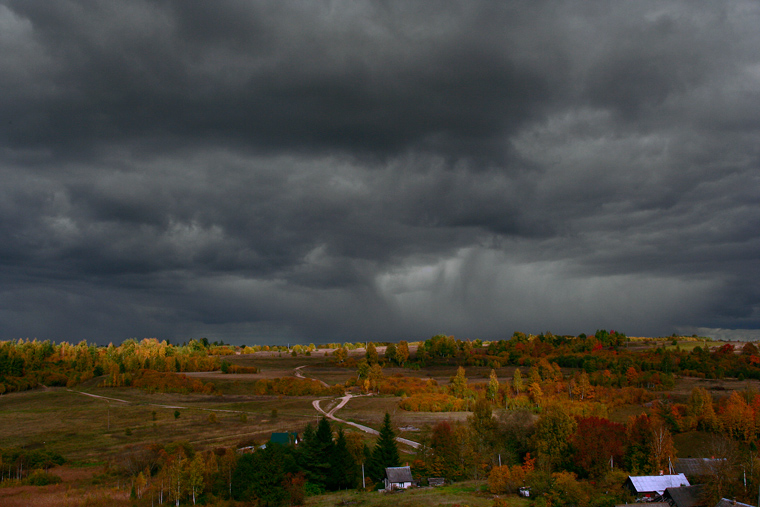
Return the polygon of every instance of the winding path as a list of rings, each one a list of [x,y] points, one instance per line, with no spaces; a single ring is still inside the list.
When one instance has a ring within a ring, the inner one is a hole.
[[[77,391],[70,389],[65,389],[69,392],[80,394],[91,397],[96,398],[102,399],[110,401],[115,401],[128,404],[132,402],[130,402],[126,400],[119,399],[102,396],[88,393],[81,391]]]
[[[326,412],[320,405],[322,399],[316,399],[311,402],[315,409],[329,419],[352,426],[364,432],[375,435],[379,435],[378,431],[370,427],[338,418],[334,415],[339,409],[343,408],[354,395],[348,394],[340,398],[340,401],[337,405]],[[420,447],[420,444],[411,440],[399,437],[396,437],[396,441],[416,449]],[[296,377],[301,378],[310,378],[303,375],[302,369],[309,365],[303,365],[295,368],[294,372]],[[320,380],[319,381],[324,387],[331,387],[326,383]],[[359,395],[363,397],[368,395]]]
[[[247,414],[248,412],[236,410],[220,409],[197,407],[178,406],[149,403],[142,403],[97,395],[81,391],[73,390],[67,388],[66,391],[90,397],[101,399],[108,401],[114,401],[132,405],[144,405],[170,409],[188,409],[204,411],[235,413],[243,413]]]
[[[320,403],[322,400],[318,399],[312,401],[312,404],[317,411],[323,414],[329,419],[352,426],[364,432],[376,435],[380,435],[378,431],[372,428],[350,421],[348,421],[335,417],[334,413],[346,405],[353,396],[354,395],[348,394],[340,398],[340,403],[327,412],[321,408]],[[416,449],[420,447],[420,443],[396,436],[396,441]]]

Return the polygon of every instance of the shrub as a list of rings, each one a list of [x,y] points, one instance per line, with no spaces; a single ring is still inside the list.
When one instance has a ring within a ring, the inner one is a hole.
[[[227,369],[225,373],[246,374],[253,374],[258,373],[258,368],[254,366],[243,366],[230,364]]]
[[[296,396],[342,394],[344,389],[340,386],[325,387],[316,380],[289,377],[285,378],[263,379],[257,381],[253,387],[253,395],[277,395]]]
[[[190,392],[206,394],[211,394],[215,391],[213,384],[190,378],[183,374],[179,374],[166,372],[160,372],[153,370],[141,370],[134,375],[131,386],[140,388],[148,392],[176,392],[185,394]]]
[[[404,399],[399,402],[399,407],[404,410],[417,412],[421,411],[430,412],[443,412],[468,411],[468,401],[451,396],[447,394],[437,393],[426,393],[424,394],[416,394]]]
[[[44,486],[52,484],[58,484],[62,482],[62,479],[58,476],[48,473],[43,470],[35,470],[23,481],[25,485],[38,486]]]

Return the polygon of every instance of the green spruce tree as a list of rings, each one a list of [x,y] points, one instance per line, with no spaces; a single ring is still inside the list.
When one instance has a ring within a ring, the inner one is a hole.
[[[315,431],[310,422],[304,430],[302,442],[299,446],[298,455],[299,466],[305,471],[305,476],[310,483],[322,488],[325,488],[325,478],[324,473],[327,465],[321,461],[321,447]]]
[[[324,487],[328,487],[331,477],[331,458],[333,453],[334,447],[332,431],[330,424],[325,416],[319,422],[314,438],[313,455],[313,460],[310,464],[310,470],[313,474],[313,481]]]
[[[379,433],[379,437],[372,453],[370,476],[377,482],[381,481],[384,477],[386,467],[396,467],[400,466],[400,459],[397,444],[395,439],[396,435],[392,427],[390,415],[386,412],[383,424]]]
[[[354,488],[357,483],[357,466],[353,457],[349,451],[343,430],[339,429],[337,438],[333,447],[330,459],[330,479],[328,482],[328,488],[332,490]]]

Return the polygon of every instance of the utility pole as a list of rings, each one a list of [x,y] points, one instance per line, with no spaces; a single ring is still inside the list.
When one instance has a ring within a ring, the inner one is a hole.
[[[364,463],[362,463],[362,477],[363,489],[366,489],[365,475],[364,468]]]

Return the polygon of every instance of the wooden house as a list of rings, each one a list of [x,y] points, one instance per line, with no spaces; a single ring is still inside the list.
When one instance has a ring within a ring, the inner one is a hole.
[[[413,480],[410,468],[409,466],[404,466],[402,467],[387,467],[385,470],[385,490],[406,489],[413,485]]]

